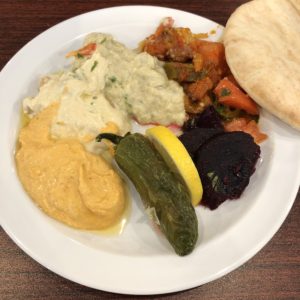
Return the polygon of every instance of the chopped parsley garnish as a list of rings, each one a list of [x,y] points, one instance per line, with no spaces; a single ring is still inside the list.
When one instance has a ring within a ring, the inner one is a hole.
[[[229,96],[231,93],[231,91],[227,88],[222,88],[220,94],[221,97]]]
[[[106,37],[99,43],[102,44],[106,41]]]
[[[115,76],[111,76],[110,78],[109,76],[109,80],[113,83],[117,81],[117,78]]]
[[[91,72],[95,69],[98,64],[98,61],[95,60],[93,66],[91,68]]]
[[[76,56],[78,56],[76,57],[81,59],[85,57],[81,54],[79,53],[78,52]]]
[[[215,172],[210,172],[208,173],[207,174],[207,175],[210,179],[211,180],[212,188],[216,191],[218,191],[218,183],[219,179],[217,175],[216,176]]]

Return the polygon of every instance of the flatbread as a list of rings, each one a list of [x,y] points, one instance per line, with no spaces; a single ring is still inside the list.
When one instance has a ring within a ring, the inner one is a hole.
[[[227,23],[224,34],[224,39],[226,58],[229,66],[234,76],[243,89],[261,106],[282,120],[295,128],[300,130],[300,0],[254,0],[241,6],[232,14]]]

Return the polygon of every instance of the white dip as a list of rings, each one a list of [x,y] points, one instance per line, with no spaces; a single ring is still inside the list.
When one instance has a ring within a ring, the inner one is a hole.
[[[96,49],[91,56],[76,57],[69,70],[65,70],[48,76],[43,79],[37,96],[24,99],[23,106],[25,112],[30,116],[34,116],[52,103],[58,101],[60,105],[58,113],[52,124],[52,135],[59,138],[74,137],[84,142],[87,141],[87,137],[94,138],[109,122],[116,124],[122,135],[130,130],[131,117],[142,123],[156,123],[164,125],[174,124],[182,125],[185,119],[184,100],[184,94],[182,89],[176,82],[168,80],[161,64],[157,59],[146,53],[136,53],[113,39],[109,34],[94,33],[87,36],[84,45],[91,43],[97,43]]]

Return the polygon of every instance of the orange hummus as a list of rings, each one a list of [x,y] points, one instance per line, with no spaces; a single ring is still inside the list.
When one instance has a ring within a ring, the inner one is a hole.
[[[112,167],[101,157],[88,152],[76,139],[63,139],[55,140],[50,137],[50,129],[52,121],[58,110],[58,104],[53,104],[32,119],[27,126],[21,129],[19,136],[19,147],[16,154],[16,160],[19,176],[26,191],[42,210],[50,216],[72,227],[89,230],[98,230],[112,226],[119,221],[125,210],[125,192],[122,180]]]

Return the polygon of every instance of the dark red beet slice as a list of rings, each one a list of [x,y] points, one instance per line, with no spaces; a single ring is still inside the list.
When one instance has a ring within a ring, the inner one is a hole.
[[[211,209],[215,209],[227,199],[234,199],[239,198],[249,182],[251,176],[255,170],[255,165],[260,155],[260,148],[249,134],[242,132],[225,132],[213,137],[203,144],[198,150],[196,154],[195,161],[203,186],[203,198],[201,203]]]
[[[219,114],[212,105],[206,108],[202,113],[194,115],[194,116],[190,118],[184,123],[183,128],[184,131],[188,131],[195,128],[209,128],[224,129],[223,123],[221,118]]]
[[[208,140],[214,136],[223,132],[225,132],[221,129],[209,128],[194,128],[189,131],[185,132],[180,136],[179,135],[179,139],[183,144],[193,159],[197,151],[202,145],[204,143]]]

